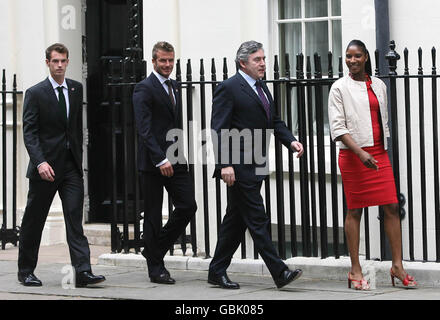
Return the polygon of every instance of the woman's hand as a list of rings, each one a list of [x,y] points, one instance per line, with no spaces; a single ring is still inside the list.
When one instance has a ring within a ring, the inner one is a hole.
[[[378,162],[379,161],[375,160],[373,156],[367,152],[362,150],[359,155],[358,155],[362,163],[368,168],[375,169],[376,171],[380,169],[379,168],[377,164]]]

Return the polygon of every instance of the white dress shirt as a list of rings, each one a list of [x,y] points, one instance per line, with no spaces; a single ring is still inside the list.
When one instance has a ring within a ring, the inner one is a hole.
[[[256,80],[250,76],[240,69],[239,68],[239,72],[248,83],[253,90],[256,94],[259,98],[259,96],[256,85],[257,80]],[[266,93],[262,90],[268,101]]]

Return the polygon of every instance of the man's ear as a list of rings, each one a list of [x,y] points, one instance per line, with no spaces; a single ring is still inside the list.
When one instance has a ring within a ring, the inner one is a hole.
[[[241,69],[245,68],[246,66],[244,61],[240,60],[239,61],[239,65]]]

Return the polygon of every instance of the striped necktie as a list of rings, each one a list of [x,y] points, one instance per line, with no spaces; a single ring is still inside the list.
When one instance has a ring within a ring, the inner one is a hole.
[[[263,105],[267,115],[268,119],[270,119],[270,106],[269,102],[266,97],[262,89],[261,85],[261,81],[257,80],[259,81],[256,81],[256,87],[258,94],[259,97]]]

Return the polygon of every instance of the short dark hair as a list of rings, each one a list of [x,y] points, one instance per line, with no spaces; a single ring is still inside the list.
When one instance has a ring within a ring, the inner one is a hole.
[[[174,47],[169,43],[164,41],[160,41],[155,44],[152,51],[152,55],[153,59],[156,59],[157,57],[157,52],[160,50],[167,52],[174,52]]]
[[[67,54],[67,58],[69,58],[69,52],[68,48],[64,45],[60,43],[55,43],[47,48],[46,51],[46,59],[50,61],[52,52],[55,51],[61,54]]]
[[[368,50],[367,49],[365,44],[360,40],[355,39],[351,41],[350,41],[347,47],[346,52],[350,46],[356,46],[364,52],[368,57],[368,59],[365,65],[365,70],[369,76],[372,76],[372,69],[371,58]]]

